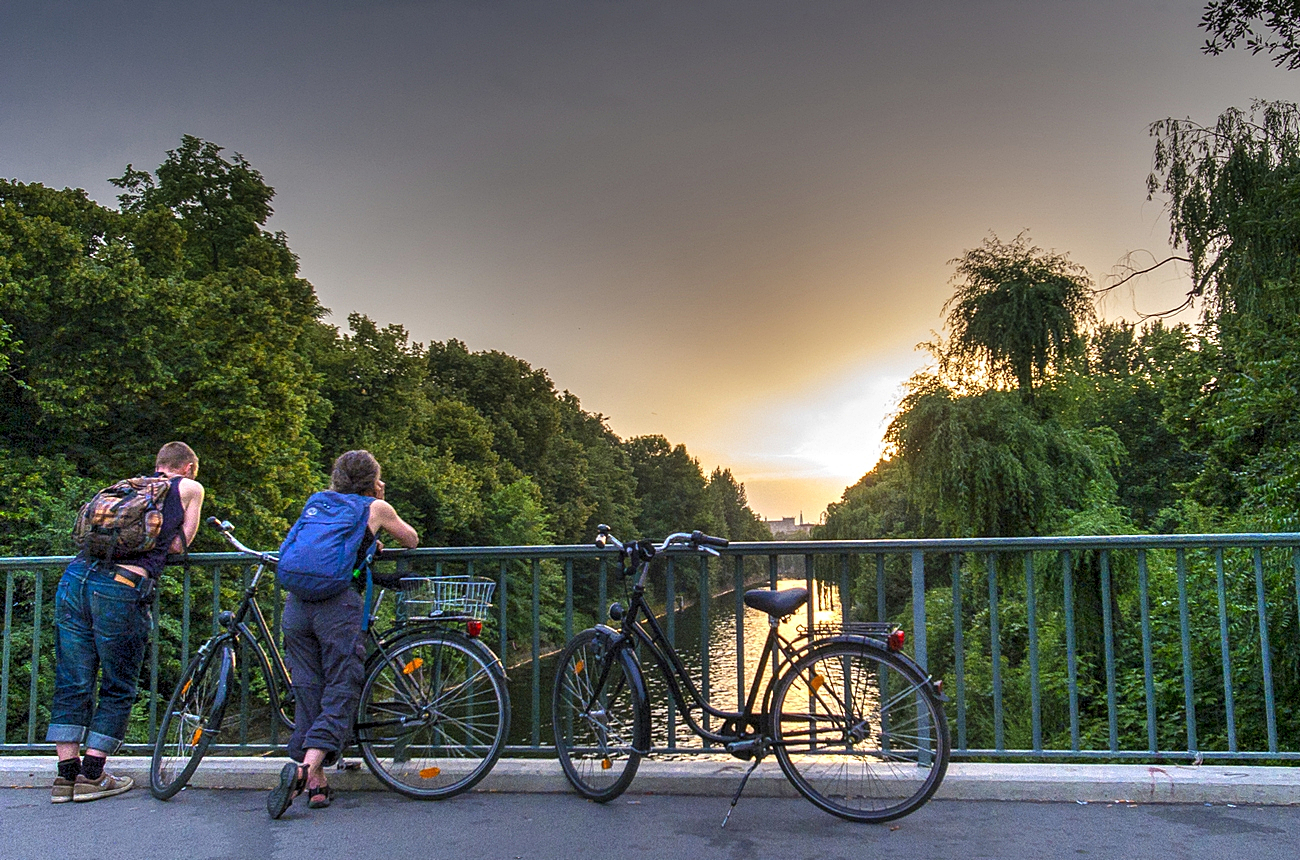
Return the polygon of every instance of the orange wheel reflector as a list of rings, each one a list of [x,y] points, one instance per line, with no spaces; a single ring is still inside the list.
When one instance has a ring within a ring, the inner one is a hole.
[[[423,664],[424,660],[418,656],[404,666],[402,670],[403,674],[409,675],[420,668]]]
[[[431,767],[425,768],[419,771],[419,776],[423,779],[432,779],[436,777],[440,774],[440,768],[435,766]]]
[[[612,761],[607,757],[602,759],[601,766],[603,770],[607,770],[612,768]]]
[[[582,660],[578,660],[574,665],[573,670],[575,674],[581,673],[585,666],[585,662]]]
[[[810,691],[816,693],[824,683],[824,677],[819,674],[812,677],[809,683]]]
[[[192,736],[191,742],[191,746],[197,745],[203,733],[203,729],[200,727],[195,730]]]
[[[193,682],[192,679],[186,681],[181,690],[181,695],[186,695],[191,686]]]

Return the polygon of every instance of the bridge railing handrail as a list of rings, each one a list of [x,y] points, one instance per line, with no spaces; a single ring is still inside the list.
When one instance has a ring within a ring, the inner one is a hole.
[[[686,611],[700,615],[701,637],[706,637],[712,611],[734,605],[735,618],[744,617],[740,594],[750,585],[802,579],[817,595],[797,622],[812,625],[816,600],[845,617],[904,620],[914,656],[946,679],[956,756],[971,758],[1090,759],[1225,758],[1239,760],[1300,760],[1300,731],[1277,718],[1300,708],[1300,678],[1292,677],[1300,629],[1300,533],[1153,534],[818,541],[733,542],[712,562],[688,550],[668,552],[656,580],[670,637]],[[526,726],[509,749],[527,754],[547,753],[548,682],[541,662],[579,626],[600,618],[619,585],[615,550],[589,544],[497,547],[426,547],[385,553],[397,568],[464,571],[498,580],[491,634],[518,685],[515,718]],[[0,557],[5,629],[0,669],[0,751],[37,751],[53,661],[53,576],[72,556]],[[149,660],[150,732],[177,657],[183,664],[249,566],[248,558],[236,552],[193,553],[164,576],[164,593],[177,615],[162,630],[156,619]],[[705,689],[731,669],[711,665],[711,642],[702,639],[697,663]],[[680,752],[672,702],[655,718],[668,728],[656,745]],[[246,718],[228,751],[262,752],[269,743],[249,741]],[[744,625],[736,623],[730,662],[745,654]],[[278,631],[279,591],[268,589],[268,606]],[[160,652],[170,663],[160,676]]]

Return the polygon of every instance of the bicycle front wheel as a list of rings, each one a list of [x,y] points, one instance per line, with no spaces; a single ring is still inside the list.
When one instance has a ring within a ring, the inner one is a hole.
[[[626,649],[609,649],[607,637],[590,628],[578,634],[561,653],[553,692],[553,724],[559,760],[570,783],[584,797],[602,803],[616,798],[628,787],[635,775],[648,737],[648,708],[640,682],[639,669]]]
[[[951,752],[945,715],[927,680],[912,663],[881,648],[851,641],[830,643],[814,649],[800,659],[780,678],[773,697],[773,734],[779,766],[797,790],[818,807],[837,816],[857,822],[884,822],[909,814],[927,802],[942,781]]]
[[[510,723],[510,705],[504,676],[491,652],[481,644],[444,630],[399,640],[376,660],[363,686],[357,715],[356,732],[362,755],[374,775],[389,788],[415,799],[445,799],[470,789],[490,771],[502,753]]]
[[[229,643],[224,642],[212,650],[196,655],[185,669],[162,717],[155,742],[150,765],[150,789],[153,796],[161,800],[170,799],[186,785],[220,729],[228,697],[235,656]]]

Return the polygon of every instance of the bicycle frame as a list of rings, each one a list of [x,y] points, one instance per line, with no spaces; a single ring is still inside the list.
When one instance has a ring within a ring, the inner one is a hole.
[[[621,635],[615,647],[632,649],[635,658],[637,644],[645,646],[657,666],[682,717],[695,734],[710,742],[726,745],[745,737],[746,729],[752,729],[762,736],[770,736],[770,727],[766,721],[773,683],[779,677],[781,668],[796,659],[801,650],[794,643],[780,634],[774,620],[771,624],[751,682],[743,711],[729,711],[718,708],[708,701],[697,687],[673,646],[668,640],[644,597],[646,576],[651,562],[646,561],[641,564],[628,606],[621,620]],[[691,703],[705,714],[735,725],[735,733],[715,732],[706,728],[691,715]],[[762,709],[756,711],[761,680],[769,663],[772,669],[767,683],[763,685]],[[637,620],[642,613],[650,632]],[[606,679],[603,675],[595,687],[600,688]]]

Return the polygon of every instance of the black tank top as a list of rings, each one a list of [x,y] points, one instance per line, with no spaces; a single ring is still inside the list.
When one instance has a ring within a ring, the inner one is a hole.
[[[117,559],[118,562],[140,567],[151,577],[155,578],[159,577],[165,565],[172,541],[180,531],[184,521],[184,509],[179,488],[181,478],[171,478],[171,485],[163,504],[163,521],[161,531],[157,542],[151,551],[134,557]]]

